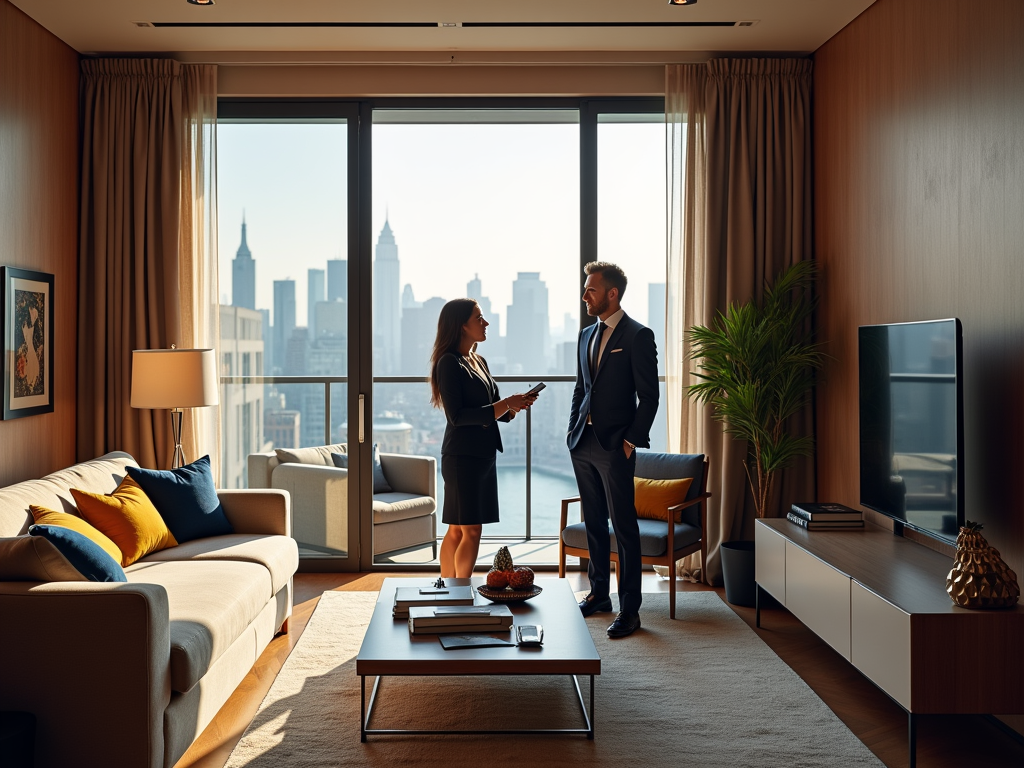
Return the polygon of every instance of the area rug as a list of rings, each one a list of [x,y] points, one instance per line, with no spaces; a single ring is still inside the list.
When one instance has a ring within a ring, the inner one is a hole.
[[[256,715],[227,762],[229,768],[305,768],[425,766],[442,768],[497,766],[524,768],[585,764],[605,768],[644,765],[756,768],[779,766],[806,768],[884,766],[812,691],[714,592],[678,594],[677,620],[668,619],[667,595],[644,595],[641,630],[629,638],[613,641],[604,634],[612,614],[594,615],[587,620],[603,664],[596,685],[595,740],[578,735],[371,736],[367,744],[359,741],[360,686],[354,663],[377,596],[372,593],[326,592]],[[580,727],[582,722],[569,677],[385,678],[371,727],[483,728]],[[580,679],[586,695],[588,678]]]

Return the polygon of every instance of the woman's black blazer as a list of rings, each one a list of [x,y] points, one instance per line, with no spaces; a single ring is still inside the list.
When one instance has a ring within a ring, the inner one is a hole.
[[[454,353],[447,353],[439,359],[437,366],[437,381],[447,422],[441,450],[442,454],[487,456],[503,450],[501,439],[494,415],[493,404],[500,399],[497,385],[490,376],[486,361],[478,356],[483,366],[485,376],[479,375],[464,358]],[[515,415],[508,411],[499,420],[507,422]]]

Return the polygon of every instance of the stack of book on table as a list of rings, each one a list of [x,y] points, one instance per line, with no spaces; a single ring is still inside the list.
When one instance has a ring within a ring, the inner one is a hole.
[[[475,595],[473,586],[448,586],[444,587],[400,587],[396,589],[392,615],[396,618],[408,618],[410,608],[418,606],[429,606],[433,607],[450,606],[473,606]]]
[[[787,516],[788,520],[808,530],[832,530],[859,529],[864,527],[863,513],[840,504],[828,503],[798,503],[792,505],[791,510]]]
[[[472,633],[507,632],[513,623],[513,616],[507,605],[501,604],[482,606],[414,606],[409,609],[409,629],[411,634]]]

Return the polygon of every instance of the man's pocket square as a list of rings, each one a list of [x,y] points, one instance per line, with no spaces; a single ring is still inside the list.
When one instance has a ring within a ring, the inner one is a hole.
[[[617,349],[614,349],[609,352],[611,353],[615,353],[623,351],[622,347]]]

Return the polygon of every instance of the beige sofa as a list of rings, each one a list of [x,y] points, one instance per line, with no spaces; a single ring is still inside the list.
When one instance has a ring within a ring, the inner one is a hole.
[[[295,539],[302,545],[314,549],[349,553],[348,470],[334,466],[330,453],[347,453],[347,445],[337,444],[248,455],[248,484],[250,488],[274,488],[287,491],[291,498]],[[373,552],[375,556],[428,545],[432,547],[432,558],[436,560],[436,462],[434,457],[380,453],[381,467],[393,491],[373,495]],[[290,459],[282,463],[281,456]]]
[[[289,498],[283,491],[220,490],[219,497],[235,534],[196,540],[152,554],[125,569],[128,583],[0,581],[0,710],[25,710],[36,715],[35,765],[39,768],[171,768],[215,715],[274,636],[286,624],[292,609],[292,577],[298,566],[297,546],[290,536]],[[31,481],[0,489],[0,537],[24,536],[31,522],[29,503],[65,511],[74,506],[70,487],[107,493],[115,489],[134,459],[118,451]]]

